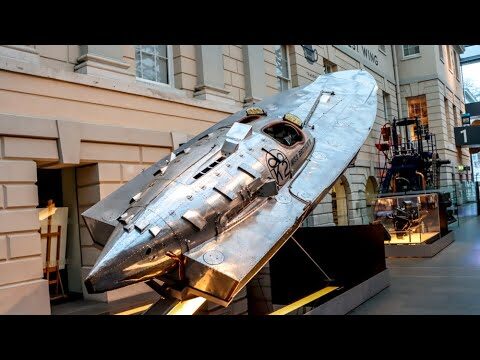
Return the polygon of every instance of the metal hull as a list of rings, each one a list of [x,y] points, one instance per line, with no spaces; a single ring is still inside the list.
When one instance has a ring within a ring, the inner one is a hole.
[[[184,290],[176,293],[182,296],[192,293],[206,297],[222,305],[227,305],[232,299],[288,239],[325,195],[354,158],[367,137],[375,119],[377,86],[374,79],[366,71],[345,71],[319,77],[315,82],[304,87],[290,90],[256,104],[268,114],[245,119],[245,110],[232,115],[199,135],[175,151],[175,155],[161,160],[128,183],[82,214],[95,242],[100,246],[107,244],[92,271],[90,287],[94,290],[96,284],[103,290],[126,285],[130,282],[140,281],[160,275],[175,267],[177,260]],[[300,126],[284,126],[289,119],[300,120]],[[164,244],[171,248],[170,259],[165,258]],[[118,219],[122,216],[132,222],[120,225]],[[145,268],[144,272],[131,272],[133,268]]]

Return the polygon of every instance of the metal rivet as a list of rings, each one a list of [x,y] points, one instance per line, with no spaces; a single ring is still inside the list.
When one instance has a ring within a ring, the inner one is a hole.
[[[169,213],[169,215],[174,215],[175,213],[175,211],[174,210],[170,210]]]
[[[228,163],[227,162],[226,167],[231,167],[231,165],[232,164]]]
[[[192,199],[192,195],[187,195],[187,199],[191,200]]]
[[[206,188],[205,184],[204,186],[203,184],[201,187],[202,190],[205,190]]]

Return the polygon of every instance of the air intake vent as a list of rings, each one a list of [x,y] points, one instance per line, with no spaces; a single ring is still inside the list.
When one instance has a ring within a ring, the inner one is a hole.
[[[223,156],[222,156],[213,162],[208,166],[194,176],[194,179],[198,179],[204,175],[216,166],[221,162],[227,158]]]

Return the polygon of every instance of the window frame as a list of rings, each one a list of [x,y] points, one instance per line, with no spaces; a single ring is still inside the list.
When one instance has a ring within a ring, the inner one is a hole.
[[[460,74],[459,61],[457,52],[453,49],[454,63],[454,71],[456,79],[460,82]]]
[[[461,110],[458,108],[459,109],[457,113],[457,107],[452,101],[453,122],[455,127],[459,127],[462,126],[461,122]]]
[[[333,73],[338,71],[338,65],[334,63],[328,59],[324,58],[323,61],[323,66],[325,75],[326,74]],[[330,72],[326,72],[326,70],[327,66],[328,66],[334,69],[334,70]]]
[[[451,117],[450,114],[450,108],[449,101],[447,97],[444,97],[444,101],[445,115],[447,130],[447,136],[449,140],[452,138],[452,134],[454,133],[455,121],[455,116]],[[454,106],[456,105],[451,104]]]
[[[424,98],[425,102],[426,118],[426,123],[423,122],[423,116],[419,116],[419,119],[421,123],[421,125],[426,126],[428,129],[429,125],[428,102],[426,96],[426,94],[420,94],[420,95],[408,97],[406,98],[407,106],[407,114],[409,118],[414,117],[414,116],[410,114],[410,104],[409,102],[414,100],[417,99],[422,99],[420,103],[420,110],[422,113],[422,109],[421,104],[423,101]]]
[[[135,74],[136,80],[144,83],[154,85],[168,87],[175,87],[174,81],[174,77],[173,54],[173,46],[171,45],[166,45],[167,47],[167,57],[166,55],[167,61],[167,83],[159,82],[139,77],[137,77],[136,72],[136,57],[135,60]],[[136,46],[138,45],[134,45],[134,47]],[[139,45],[142,46],[144,45]]]
[[[278,46],[283,47],[281,46],[285,47],[286,60],[287,64],[286,65],[286,69],[288,74],[288,78],[284,77],[283,75],[279,75],[276,73],[276,77],[279,81],[279,92],[281,92],[287,90],[291,88],[291,79],[290,62],[289,49],[287,45],[274,45],[274,55],[276,58],[276,47]],[[282,90],[281,85],[281,80],[283,80],[287,82],[287,89]],[[276,72],[277,72],[278,67],[276,65],[275,68]]]
[[[453,74],[453,65],[452,54],[452,50],[450,45],[447,45],[447,53],[448,67],[449,71]]]
[[[389,122],[389,117],[392,116],[391,106],[390,101],[390,94],[384,91],[382,91],[382,95],[384,111],[384,118],[385,122]]]
[[[421,54],[420,45],[415,45],[413,46],[418,46],[418,53],[416,53],[409,55],[405,55],[405,47],[408,46],[412,46],[410,45],[401,45],[402,47],[402,60],[407,60],[415,58],[421,57]]]

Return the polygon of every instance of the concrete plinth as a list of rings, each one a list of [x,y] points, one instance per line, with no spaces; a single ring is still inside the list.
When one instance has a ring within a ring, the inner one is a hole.
[[[434,256],[453,242],[455,241],[454,231],[450,233],[431,243],[407,244],[385,244],[385,257],[432,257]]]
[[[390,279],[389,270],[387,269],[374,276],[330,300],[306,313],[305,315],[344,315],[351,311],[390,285]]]

